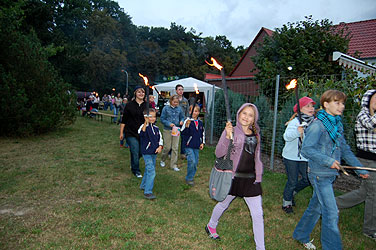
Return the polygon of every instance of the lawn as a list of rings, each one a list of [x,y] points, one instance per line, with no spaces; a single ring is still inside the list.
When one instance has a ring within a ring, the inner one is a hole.
[[[185,184],[186,161],[178,161],[183,171],[177,172],[157,166],[157,173],[154,189],[157,199],[153,201],[145,200],[139,188],[140,180],[131,175],[129,149],[119,147],[119,126],[109,123],[106,119],[102,122],[78,116],[75,124],[46,135],[28,138],[0,138],[0,249],[254,249],[251,219],[247,208],[242,199],[236,199],[222,218],[217,229],[222,239],[219,243],[209,239],[204,228],[210,217],[212,209],[216,203],[209,198],[207,185],[210,171],[214,161],[214,147],[207,146],[201,153],[194,188]],[[265,223],[265,240],[267,249],[303,249],[303,247],[291,237],[293,230],[305,209],[311,195],[312,189],[308,188],[297,195],[295,213],[287,216],[281,209],[282,192],[286,180],[285,175],[265,170],[263,181],[263,203]],[[339,224],[345,249],[376,249],[376,243],[362,235],[363,205],[354,208],[341,211]],[[312,235],[315,244],[320,247],[320,224],[318,223]],[[141,170],[145,166],[141,160]]]

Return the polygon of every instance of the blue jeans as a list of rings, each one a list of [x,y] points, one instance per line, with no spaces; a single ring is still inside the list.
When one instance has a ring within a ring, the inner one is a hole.
[[[185,148],[185,152],[187,156],[187,170],[186,181],[193,181],[197,168],[199,157],[199,149],[187,148],[189,147]]]
[[[108,102],[104,102],[104,108],[102,108],[106,111],[108,107],[109,103]]]
[[[114,115],[117,117],[114,117],[113,121],[114,119],[114,123],[118,122],[117,121],[117,119],[119,112],[119,107],[116,107],[115,105],[114,110]]]
[[[283,196],[284,203],[283,206],[292,205],[292,202],[294,190],[297,193],[302,190],[306,187],[310,185],[307,175],[307,169],[308,163],[303,161],[296,161],[290,160],[283,158],[283,162],[285,166],[287,177],[288,179],[284,189]],[[298,179],[300,174],[301,178],[299,181]]]
[[[141,155],[140,152],[140,145],[139,140],[135,137],[126,137],[126,141],[130,148],[131,158],[131,170],[134,175],[138,174],[142,174],[141,173],[139,166],[139,160]]]
[[[295,229],[293,234],[293,238],[303,243],[306,243],[310,241],[310,235],[321,215],[322,216],[321,225],[321,242],[323,250],[331,250],[342,249],[342,245],[341,238],[338,226],[338,211],[332,185],[337,176],[319,176],[311,173],[307,173],[313,189],[313,195],[307,208]]]
[[[154,181],[156,174],[155,168],[156,164],[156,159],[157,155],[155,154],[144,154],[143,157],[145,164],[145,170],[140,187],[140,188],[144,190],[144,194],[152,194],[153,187],[154,185]]]

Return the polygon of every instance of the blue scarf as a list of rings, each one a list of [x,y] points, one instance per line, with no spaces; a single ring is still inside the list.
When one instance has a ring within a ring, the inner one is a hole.
[[[323,124],[329,134],[329,135],[335,144],[336,146],[336,140],[340,137],[340,133],[338,131],[340,126],[342,126],[341,119],[341,118],[339,115],[335,116],[333,116],[329,114],[324,110],[320,110],[317,114],[317,119],[319,119]]]

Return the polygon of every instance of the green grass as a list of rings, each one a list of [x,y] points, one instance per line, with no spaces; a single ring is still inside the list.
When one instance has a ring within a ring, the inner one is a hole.
[[[154,189],[157,199],[153,201],[145,200],[139,188],[140,180],[131,175],[129,149],[119,148],[119,126],[110,123],[106,116],[104,122],[78,117],[75,124],[50,134],[29,138],[0,138],[0,249],[255,249],[252,234],[252,224],[247,207],[242,199],[236,199],[222,217],[217,229],[223,240],[215,243],[207,237],[204,228],[210,217],[212,209],[216,203],[209,198],[207,188],[210,171],[214,161],[214,147],[206,147],[201,153],[194,188],[185,184],[186,161],[179,161],[182,171],[176,172],[158,166]],[[292,232],[308,203],[312,190],[308,187],[296,197],[297,206],[293,215],[285,215],[281,209],[282,192],[286,180],[285,175],[265,171],[263,182],[263,203],[265,223],[265,240],[267,249],[302,249],[301,245],[292,239]],[[341,211],[339,223],[345,249],[375,249],[376,243],[362,235],[363,205],[354,208]],[[320,247],[320,223],[312,234],[316,245]],[[141,159],[141,170],[144,165]]]

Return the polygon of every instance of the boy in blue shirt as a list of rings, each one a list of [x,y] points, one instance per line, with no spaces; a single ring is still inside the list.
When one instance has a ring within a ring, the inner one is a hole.
[[[140,127],[138,131],[140,138],[140,148],[145,164],[145,171],[140,187],[140,189],[144,190],[144,198],[151,200],[157,198],[152,192],[156,173],[155,172],[156,160],[157,154],[161,152],[163,147],[163,141],[162,136],[158,127],[154,124],[156,120],[156,109],[150,108],[149,112],[149,116],[145,116],[145,122]]]
[[[199,150],[202,150],[204,148],[205,140],[205,133],[203,123],[201,120],[197,120],[200,112],[200,107],[196,104],[192,113],[193,104],[191,105],[189,111],[192,115],[192,118],[187,118],[185,121],[181,130],[181,134],[184,135],[185,139],[184,143],[185,145],[185,152],[187,156],[187,168],[186,183],[191,186],[194,186],[194,178],[197,168],[199,157]]]
[[[352,152],[343,135],[343,126],[341,122],[341,116],[345,107],[346,96],[343,92],[336,90],[326,90],[321,97],[320,102],[323,109],[318,112],[315,120],[307,127],[302,146],[301,153],[308,161],[308,177],[313,188],[313,194],[308,206],[302,217],[296,227],[292,237],[302,243],[306,249],[317,249],[310,240],[310,235],[321,215],[321,237],[322,249],[335,250],[343,249],[338,224],[338,210],[332,185],[338,175],[341,168],[340,162],[343,158],[350,166],[363,166]],[[357,174],[363,178],[368,178],[368,172],[364,170],[358,171]]]

